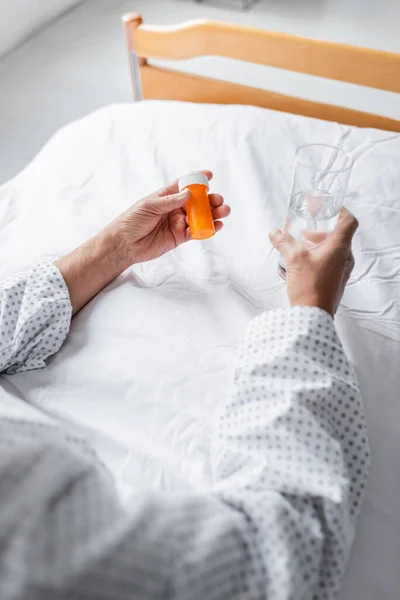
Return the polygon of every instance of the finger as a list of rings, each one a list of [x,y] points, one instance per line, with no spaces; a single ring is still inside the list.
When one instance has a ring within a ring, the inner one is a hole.
[[[179,192],[179,189],[178,184],[179,178],[178,178],[170,184],[162,188],[155,193],[159,196],[163,196],[175,194]],[[212,180],[213,174],[211,171],[207,170],[203,170],[199,172],[203,173],[207,177],[210,182],[211,178]]]
[[[289,232],[280,230],[275,230],[270,232],[269,236],[272,243],[275,248],[281,253],[284,258],[288,258],[293,252],[293,251],[297,249],[298,245],[294,238],[293,238]]]
[[[220,206],[224,204],[224,199],[222,195],[214,193],[208,195],[209,198],[210,206],[213,208]]]
[[[218,219],[222,219],[227,217],[231,214],[231,210],[230,206],[226,205],[222,205],[212,209],[212,213],[213,217],[214,220]],[[188,216],[186,214],[185,217],[186,224],[189,224]]]
[[[346,208],[342,207],[339,215],[339,219],[334,231],[333,232],[331,238],[337,241],[338,240],[345,243],[345,244],[350,245],[355,232],[358,227],[358,222],[354,215],[349,211]]]
[[[230,207],[227,205],[223,205],[212,209],[212,213],[213,217],[214,220],[218,219],[222,219],[228,217],[231,211]]]
[[[165,214],[179,208],[182,208],[188,200],[190,196],[190,193],[188,189],[185,189],[181,192],[177,193],[159,197],[154,197],[147,199],[147,203],[152,211],[158,214]]]

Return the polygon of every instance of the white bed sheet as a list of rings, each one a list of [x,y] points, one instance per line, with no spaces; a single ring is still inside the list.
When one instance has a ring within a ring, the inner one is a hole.
[[[13,410],[4,395],[18,394],[87,436],[122,484],[121,493],[150,488],[174,490],[207,486],[210,480],[209,462],[210,420],[214,408],[230,394],[236,348],[250,319],[262,310],[286,304],[285,289],[276,272],[276,257],[270,250],[267,231],[282,224],[286,209],[295,148],[303,143],[322,142],[343,146],[355,160],[346,203],[361,222],[355,241],[356,267],[336,320],[342,341],[357,370],[367,412],[372,452],[372,468],[354,548],[341,596],[342,600],[396,600],[400,592],[400,216],[400,135],[372,130],[363,130],[250,107],[225,107],[158,102],[107,107],[59,131],[23,172],[0,189],[0,274],[9,272],[39,260],[62,255],[93,234],[131,203],[188,170],[210,168],[216,173],[211,188],[224,194],[233,211],[222,233],[203,244],[192,242],[156,261],[132,268],[91,302],[74,320],[68,341],[45,370],[9,377],[1,404],[1,412],[25,410],[22,402]]]

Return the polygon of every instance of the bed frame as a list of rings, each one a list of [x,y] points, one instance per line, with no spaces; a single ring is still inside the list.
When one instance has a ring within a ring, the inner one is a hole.
[[[225,57],[389,91],[400,94],[400,54],[321,41],[228,23],[205,20],[192,21],[176,26],[145,26],[140,14],[130,13],[123,16],[130,59],[134,97],[135,101],[146,99],[162,99],[224,104],[247,104],[362,127],[371,127],[386,130],[400,132],[400,121],[393,119],[333,105],[316,102],[252,87],[185,73],[148,64],[148,60],[179,60],[211,55]]]

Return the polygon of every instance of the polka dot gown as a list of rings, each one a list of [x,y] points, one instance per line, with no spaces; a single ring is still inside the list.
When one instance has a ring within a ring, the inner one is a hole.
[[[220,600],[297,600],[334,598],[339,589],[351,545],[367,473],[369,458],[364,412],[354,373],[342,349],[331,318],[324,312],[310,307],[264,313],[252,321],[239,354],[234,393],[228,403],[217,410],[211,452],[214,485],[206,492],[187,494],[140,493],[129,508],[120,506],[109,474],[82,440],[69,436],[60,426],[0,418],[0,599],[5,600],[123,600],[139,599]],[[71,313],[68,291],[60,274],[53,265],[45,265],[5,281],[1,287],[0,348],[0,368],[10,373],[45,366],[46,359],[59,348],[67,334]]]
[[[15,275],[1,282],[0,289],[0,304],[1,308],[0,323],[0,371],[5,371],[10,374],[26,370],[44,367],[47,358],[59,350],[69,330],[72,311],[67,287],[58,269],[53,264],[49,263],[32,268],[27,274]]]

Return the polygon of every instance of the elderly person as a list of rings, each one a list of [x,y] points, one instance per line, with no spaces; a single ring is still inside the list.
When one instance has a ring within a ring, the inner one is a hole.
[[[234,394],[220,412],[212,443],[213,484],[207,492],[182,494],[139,493],[128,508],[120,505],[111,477],[85,441],[69,436],[59,425],[35,425],[35,421],[0,418],[0,599],[5,600],[42,600],[75,599],[118,600],[133,599],[226,600],[332,598],[338,592],[351,545],[368,467],[368,447],[363,407],[356,379],[336,333],[333,318],[353,265],[351,242],[358,222],[343,208],[335,231],[317,247],[303,247],[286,232],[271,232],[271,241],[285,258],[290,308],[262,313],[251,322],[238,356]],[[184,207],[190,191],[177,192],[177,182],[136,204],[84,245],[53,264],[40,265],[0,282],[0,369],[8,374],[46,366],[46,359],[60,348],[68,333],[71,317],[128,266],[160,256],[190,239]],[[209,195],[217,232],[230,211],[219,194]]]

